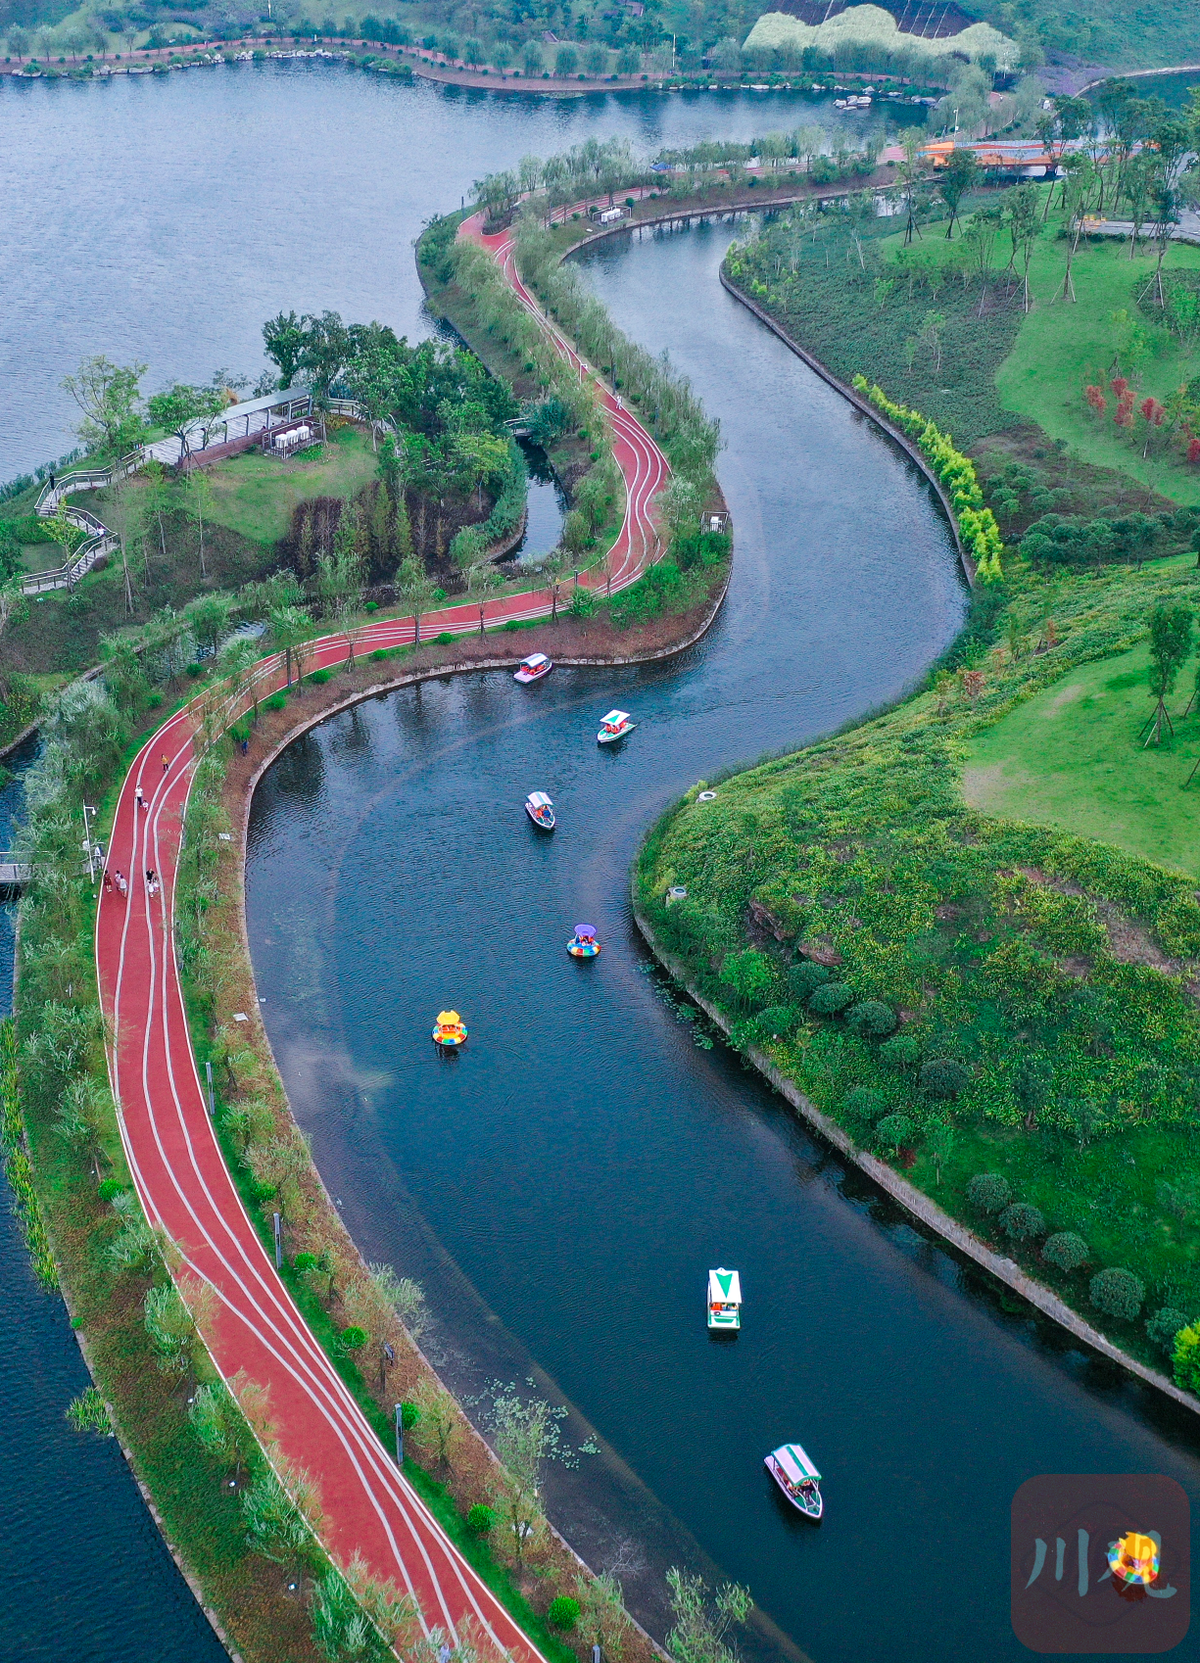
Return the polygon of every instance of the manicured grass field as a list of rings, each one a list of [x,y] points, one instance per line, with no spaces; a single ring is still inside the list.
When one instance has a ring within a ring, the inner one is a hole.
[[[1200,374],[1200,352],[1185,352],[1168,332],[1155,326],[1135,308],[1135,280],[1147,281],[1154,269],[1151,256],[1130,259],[1128,243],[1105,238],[1080,246],[1073,267],[1077,304],[1051,298],[1062,288],[1066,242],[1044,233],[1035,245],[1029,281],[1036,302],[1022,324],[1013,347],[995,375],[996,384],[1003,406],[1040,425],[1051,438],[1065,440],[1084,461],[1122,471],[1180,503],[1200,503],[1200,467],[1188,466],[1173,450],[1170,461],[1142,458],[1141,451],[1112,421],[1113,398],[1106,418],[1095,418],[1084,404],[1083,387],[1087,381],[1106,380],[1118,332],[1111,315],[1124,308],[1147,326],[1153,350],[1142,367],[1138,394],[1164,398]],[[1200,269],[1200,249],[1176,243],[1168,251],[1164,269]]]
[[[1097,838],[1190,875],[1200,875],[1200,773],[1189,791],[1181,789],[1200,752],[1200,712],[1178,719],[1190,696],[1192,676],[1186,672],[1168,705],[1176,719],[1176,739],[1159,748],[1143,748],[1139,732],[1154,706],[1147,690],[1148,649],[1142,645],[1131,652],[1084,665],[1018,707],[970,743],[963,787],[969,805],[989,813]]]
[[[294,508],[302,502],[320,496],[351,497],[374,476],[378,460],[367,438],[356,429],[342,429],[333,437],[319,458],[311,461],[268,457],[250,451],[209,470],[213,497],[212,519],[258,543],[271,543],[288,533]]]

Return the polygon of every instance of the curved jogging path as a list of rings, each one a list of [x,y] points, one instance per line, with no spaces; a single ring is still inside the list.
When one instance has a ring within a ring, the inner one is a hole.
[[[211,690],[171,717],[142,747],[120,790],[107,866],[128,876],[128,896],[102,888],[97,909],[95,948],[101,1003],[112,1034],[109,1068],[124,1148],[146,1215],[175,1241],[184,1261],[176,1276],[212,1288],[201,1308],[201,1333],[224,1380],[240,1375],[266,1389],[268,1418],[283,1459],[307,1472],[320,1492],[322,1544],[343,1569],[358,1551],[372,1574],[415,1596],[425,1630],[440,1629],[453,1641],[469,1632],[522,1663],[542,1663],[540,1653],[451,1542],[396,1467],[303,1319],[244,1210],[217,1143],[191,1047],[172,930],[182,820],[202,742],[198,708]],[[633,583],[660,547],[651,507],[670,470],[658,446],[613,393],[598,387],[613,428],[615,457],[625,480],[628,507],[612,556],[612,589]],[[541,314],[514,271],[510,237],[478,238],[496,256],[524,306],[537,316],[566,362],[582,376],[593,374],[562,335]],[[486,603],[482,616],[492,624],[548,614],[552,596],[545,590]],[[406,644],[415,638],[414,620],[390,618],[355,631],[356,651]],[[467,633],[481,627],[481,603],[467,602],[425,615],[426,633]],[[344,635],[313,642],[311,668],[340,664],[350,652]],[[284,684],[283,658],[278,654],[263,659],[254,672],[260,698]],[[224,711],[220,732],[248,701]],[[151,896],[146,871],[157,873],[161,887]]]

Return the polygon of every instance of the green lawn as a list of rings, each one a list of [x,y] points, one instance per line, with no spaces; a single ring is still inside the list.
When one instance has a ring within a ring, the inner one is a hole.
[[[1096,838],[1190,875],[1200,875],[1200,774],[1189,792],[1181,788],[1200,752],[1200,715],[1195,710],[1182,722],[1178,718],[1191,692],[1191,675],[1186,673],[1169,705],[1176,717],[1176,740],[1160,748],[1143,748],[1138,732],[1153,707],[1145,682],[1149,650],[1143,645],[1128,653],[1084,665],[1017,708],[970,743],[963,789],[968,804],[982,811]]]
[[[1074,266],[1077,304],[1051,300],[1062,285],[1066,243],[1045,234],[1036,245],[1029,278],[1036,304],[1023,321],[1014,346],[996,374],[996,386],[1004,407],[1040,425],[1052,439],[1064,439],[1083,460],[1130,474],[1158,492],[1186,504],[1200,503],[1200,467],[1189,467],[1180,459],[1143,461],[1140,449],[1112,423],[1112,398],[1107,418],[1097,419],[1087,409],[1082,394],[1085,381],[1101,377],[1113,360],[1116,333],[1111,314],[1123,308],[1135,315],[1134,284],[1138,276],[1144,282],[1154,270],[1150,257],[1129,260],[1128,243],[1105,239],[1079,249]],[[1139,384],[1141,392],[1163,398],[1200,374],[1200,352],[1185,353],[1166,331],[1149,325],[1152,352],[1144,364]],[[1200,269],[1200,248],[1173,243],[1166,256],[1167,267]]]
[[[267,457],[253,450],[209,470],[213,496],[212,518],[250,540],[271,544],[289,531],[293,511],[301,502],[321,496],[351,497],[374,476],[378,460],[367,438],[356,429],[341,429],[317,461]]]

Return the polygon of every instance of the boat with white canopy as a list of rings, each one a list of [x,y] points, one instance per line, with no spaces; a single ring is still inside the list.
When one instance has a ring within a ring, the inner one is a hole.
[[[807,1517],[819,1521],[823,1512],[823,1499],[820,1492],[821,1475],[803,1448],[794,1442],[775,1449],[764,1459],[767,1469],[789,1502]]]
[[[628,713],[614,708],[602,718],[597,737],[598,744],[608,744],[621,739],[637,725],[631,721]]]
[[[707,1297],[707,1325],[710,1330],[739,1331],[740,1327],[740,1308],[742,1300],[739,1272],[718,1267],[709,1271]]]
[[[534,653],[523,659],[514,675],[514,680],[521,684],[528,684],[541,679],[553,669],[553,664],[549,657],[543,653]]]

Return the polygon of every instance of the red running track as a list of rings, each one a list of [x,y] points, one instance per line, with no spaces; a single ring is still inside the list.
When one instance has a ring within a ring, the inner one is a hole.
[[[198,720],[194,704],[175,714],[143,747],[121,787],[107,864],[128,876],[128,896],[102,888],[97,915],[95,947],[101,1002],[113,1036],[109,1066],[124,1147],[145,1214],[172,1238],[183,1257],[178,1277],[213,1290],[199,1306],[202,1335],[224,1380],[252,1381],[266,1391],[268,1416],[283,1460],[306,1471],[320,1492],[323,1544],[342,1568],[359,1552],[371,1573],[414,1595],[425,1630],[441,1629],[452,1641],[471,1631],[521,1663],[542,1663],[541,1655],[457,1550],[395,1465],[310,1331],[257,1236],[224,1164],[192,1054],[171,927],[182,823],[197,757],[193,736]],[[627,512],[614,552],[613,589],[634,581],[658,547],[651,502],[669,472],[665,459],[643,428],[607,393],[617,458],[627,485]],[[548,590],[487,604],[487,623],[543,615],[551,609]],[[411,642],[413,620],[384,619],[358,633],[358,651]],[[464,633],[480,627],[480,605],[468,602],[427,615],[428,632]],[[315,667],[341,662],[349,651],[343,636],[315,642]],[[283,683],[282,660],[273,654],[256,667],[260,696]],[[525,305],[537,311],[512,269],[511,246],[503,239],[487,239]],[[572,347],[542,319],[567,362],[580,367]],[[157,873],[160,888],[151,894],[146,872]]]

